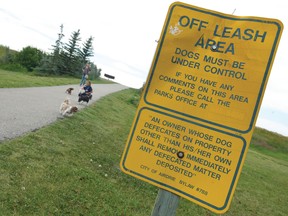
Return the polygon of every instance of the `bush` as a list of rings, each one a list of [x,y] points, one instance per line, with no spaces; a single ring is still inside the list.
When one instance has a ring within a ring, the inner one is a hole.
[[[27,72],[27,69],[21,65],[17,63],[9,63],[11,64],[7,63],[9,64],[0,64],[0,68],[4,70],[10,71],[21,72]]]
[[[16,58],[18,63],[25,67],[29,71],[33,71],[34,68],[40,65],[40,62],[44,54],[42,51],[32,47],[29,46],[24,48],[18,53]]]

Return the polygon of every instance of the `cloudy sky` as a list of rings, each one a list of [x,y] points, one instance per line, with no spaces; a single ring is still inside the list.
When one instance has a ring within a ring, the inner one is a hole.
[[[92,60],[96,65],[102,69],[102,74],[107,73],[115,76],[117,82],[139,89],[146,80],[157,45],[155,41],[159,39],[169,5],[176,1],[168,0],[150,1],[128,0],[107,0],[103,1],[95,0],[84,0],[80,1],[66,0],[59,1],[52,0],[48,1],[30,0],[21,1],[17,0],[0,0],[0,23],[1,27],[0,44],[4,45],[19,51],[24,47],[32,46],[48,52],[57,39],[61,23],[64,27],[64,37],[63,42],[67,42],[73,32],[79,29],[83,42],[90,36],[94,37],[94,49],[95,55]],[[229,14],[240,16],[252,16],[274,18],[282,21],[284,29],[273,66],[256,125],[288,136],[288,75],[287,71],[288,65],[287,57],[288,35],[284,28],[288,26],[288,18],[287,14],[288,2],[281,0],[240,0],[186,0],[185,3]]]

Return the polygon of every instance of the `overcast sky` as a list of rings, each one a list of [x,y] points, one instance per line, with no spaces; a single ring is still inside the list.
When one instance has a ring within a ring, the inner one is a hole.
[[[95,55],[92,60],[96,65],[102,69],[102,74],[107,73],[115,76],[117,82],[132,87],[139,88],[146,80],[157,45],[155,41],[159,39],[169,5],[176,1],[166,0],[153,1],[125,0],[107,0],[103,1],[95,0],[70,1],[65,0],[59,1],[52,0],[48,1],[30,0],[21,1],[17,0],[0,0],[0,23],[1,27],[0,44],[7,46],[18,51],[27,46],[32,46],[48,52],[57,39],[61,24],[64,25],[64,43],[70,38],[72,32],[80,29],[81,38],[84,42],[90,35],[94,37],[94,49]],[[288,136],[288,75],[287,71],[288,65],[287,57],[288,37],[285,29],[288,25],[288,18],[287,13],[288,3],[283,0],[240,0],[186,0],[185,3],[221,12],[238,16],[253,16],[279,19],[284,24],[284,29],[270,76],[256,125]]]

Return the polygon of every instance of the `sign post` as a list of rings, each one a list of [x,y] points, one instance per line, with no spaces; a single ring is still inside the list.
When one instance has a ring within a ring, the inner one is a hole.
[[[240,17],[221,13],[177,2],[170,6],[146,84],[126,145],[121,162],[121,169],[128,174],[185,198],[217,213],[223,213],[227,211],[231,202],[245,159],[272,65],[283,29],[283,25],[279,20],[255,17]]]
[[[158,193],[153,210],[151,216],[175,216],[179,201],[179,196],[176,195],[171,193],[171,192],[161,189],[159,189]]]

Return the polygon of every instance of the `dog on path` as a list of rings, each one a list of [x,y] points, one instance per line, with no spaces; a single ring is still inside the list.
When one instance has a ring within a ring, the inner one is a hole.
[[[66,99],[61,103],[59,111],[62,116],[70,116],[74,113],[78,111],[78,108],[76,106],[72,106],[69,99]]]
[[[83,101],[87,103],[88,105],[89,100],[93,99],[92,98],[92,95],[91,95],[81,94],[83,95],[79,95],[78,102],[79,103]]]
[[[73,89],[74,91],[74,88],[73,88],[69,88],[64,92],[66,93],[70,95],[71,95]]]

